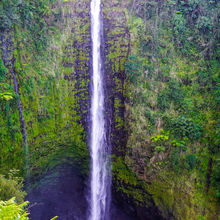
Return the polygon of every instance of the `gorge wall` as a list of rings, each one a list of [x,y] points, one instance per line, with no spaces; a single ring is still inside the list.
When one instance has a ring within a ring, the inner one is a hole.
[[[27,127],[28,141],[30,147],[30,151],[31,171],[33,175],[47,166],[49,161],[52,163],[57,157],[57,153],[61,155],[66,154],[68,150],[73,151],[72,147],[75,143],[77,146],[77,152],[81,147],[81,152],[88,162],[88,155],[85,143],[86,139],[85,131],[87,130],[87,114],[89,107],[89,79],[90,57],[91,46],[90,43],[90,31],[89,2],[70,1],[62,3],[56,2],[51,7],[51,13],[59,15],[59,21],[52,25],[47,20],[48,35],[44,36],[48,42],[47,47],[43,48],[39,54],[35,47],[27,42],[26,43],[23,35],[30,34],[18,26],[16,30],[11,30],[12,42],[7,47],[13,46],[14,50],[8,55],[15,59],[15,69],[19,84],[21,99]],[[16,168],[22,171],[24,166],[21,164],[23,151],[21,147],[22,143],[20,131],[18,127],[18,113],[15,104],[9,103],[9,111],[14,111],[11,115],[6,109],[6,114],[2,116],[2,123],[13,123],[9,129],[13,135],[2,134],[2,159],[1,161],[8,164],[8,168]],[[8,158],[7,152],[3,151],[11,147],[8,146],[15,146],[11,149],[13,157]],[[8,82],[12,85],[12,76],[8,72],[7,77]],[[70,151],[68,155],[73,155]]]
[[[9,59],[15,67],[16,75],[19,83],[20,95],[24,112],[28,135],[28,140],[30,147],[30,161],[38,161],[38,164],[31,164],[33,171],[42,165],[43,161],[48,162],[49,157],[59,149],[58,144],[68,145],[75,140],[80,142],[85,142],[87,129],[88,113],[90,107],[89,98],[89,87],[91,63],[90,59],[91,51],[89,1],[65,1],[64,3],[56,2],[51,6],[51,13],[58,14],[59,18],[53,25],[48,22],[48,28],[50,33],[45,37],[48,42],[48,46],[43,49],[39,55],[34,46],[26,42],[23,35],[29,35],[28,30],[17,27],[9,32],[3,32],[4,38],[12,38],[6,44]],[[125,4],[107,2],[103,2],[104,20],[104,35],[105,43],[102,47],[105,63],[105,77],[107,86],[106,90],[109,101],[108,111],[109,124],[115,137],[111,136],[114,150],[119,149],[118,145],[125,146],[123,123],[124,106],[125,76],[125,72],[124,67],[128,53],[129,48],[128,44],[129,40],[125,14]],[[0,116],[3,124],[9,129],[2,134],[2,162],[8,164],[9,168],[16,168],[22,171],[24,166],[15,162],[18,155],[22,158],[22,141],[19,126],[19,116],[16,106],[16,102],[13,100],[6,105],[11,105],[8,110],[14,112],[10,115],[7,109],[5,115]],[[11,150],[15,156],[9,159],[3,149],[10,149],[13,144],[15,146]],[[13,87],[12,77],[8,71],[6,81]],[[121,144],[116,142],[121,138]],[[11,127],[5,124],[12,123]],[[6,135],[13,132],[13,135]]]
[[[110,132],[113,158],[113,200],[132,217],[142,219],[161,219],[218,219],[219,201],[218,195],[219,161],[219,138],[218,134],[219,128],[218,116],[219,104],[217,85],[218,79],[218,56],[216,50],[217,36],[207,37],[200,28],[210,23],[200,22],[199,11],[208,17],[215,12],[216,3],[205,3],[201,1],[190,3],[175,1],[137,1],[102,0],[104,31],[102,49],[105,66],[106,117]],[[90,102],[91,43],[90,28],[89,0],[52,0],[42,10],[36,1],[35,9],[32,9],[32,20],[23,20],[9,27],[7,22],[2,23],[1,32],[4,39],[1,43],[0,100],[0,174],[8,175],[10,169],[18,169],[20,176],[25,176],[25,154],[20,123],[20,115],[17,104],[18,96],[14,91],[13,76],[10,70],[13,69],[17,78],[24,119],[26,125],[29,150],[29,161],[32,186],[55,167],[66,163],[79,167],[81,178],[86,182],[89,170],[88,129]],[[216,17],[213,16],[212,27],[207,27],[210,33],[216,33]],[[5,51],[11,64],[4,63],[3,51]],[[8,3],[8,8],[19,7]],[[22,5],[22,11],[28,7]],[[194,12],[194,18],[190,17]]]

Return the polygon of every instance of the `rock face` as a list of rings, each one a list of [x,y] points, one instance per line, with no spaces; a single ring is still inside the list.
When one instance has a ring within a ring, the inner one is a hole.
[[[54,21],[55,25],[51,27],[51,22],[47,22],[48,35],[44,36],[44,40],[48,41],[48,45],[40,55],[28,42],[31,35],[21,26],[17,25],[11,34],[10,43],[6,41],[8,48],[0,44],[0,55],[9,50],[13,58],[13,64],[12,68],[15,73],[20,95],[19,101],[23,111],[23,119],[19,121],[19,111],[16,97],[7,103],[0,102],[0,174],[8,174],[10,169],[20,170],[22,175],[25,169],[23,148],[22,127],[27,127],[28,143],[30,150],[29,156],[32,179],[41,179],[29,193],[27,200],[31,200],[31,219],[46,220],[58,215],[61,220],[86,219],[87,209],[87,202],[86,198],[88,182],[81,177],[81,173],[88,177],[89,163],[89,153],[87,141],[90,100],[91,45],[89,0],[54,0],[51,6],[51,12],[57,10],[60,18]],[[127,9],[131,1],[123,0],[102,0],[103,14],[103,30],[102,53],[105,64],[104,71],[106,100],[108,135],[114,157],[113,173],[111,219],[116,220],[161,219],[160,214],[169,219],[188,219],[205,212],[204,211],[200,194],[196,197],[196,185],[201,183],[195,181],[194,174],[191,179],[184,177],[174,179],[173,173],[169,177],[165,172],[163,179],[146,178],[147,172],[154,174],[145,163],[151,164],[156,157],[150,157],[153,148],[146,150],[150,141],[150,135],[146,141],[147,134],[151,132],[152,126],[161,125],[161,113],[157,108],[158,83],[149,77],[153,74],[154,62],[149,64],[149,52],[144,53],[145,58],[139,60],[145,82],[139,93],[131,93],[132,88],[125,74],[125,64],[137,45],[139,30],[144,24],[139,17],[135,19],[133,34]],[[168,70],[166,62],[172,64],[171,73],[173,75],[173,64],[172,55],[173,47],[169,40],[161,39],[166,49],[161,64],[165,75]],[[190,74],[194,74],[194,65],[188,66],[181,62],[177,56],[178,68],[187,70],[184,74],[188,75],[188,69],[193,69]],[[207,204],[206,213],[210,210],[211,216],[218,216],[217,208],[210,203],[204,200]],[[129,103],[129,97],[135,95],[140,96],[139,106],[133,108],[133,103]],[[13,80],[9,68],[4,81],[13,87]],[[158,79],[164,89],[168,77]],[[142,38],[146,45],[152,40],[150,35]],[[70,160],[75,162],[80,171],[67,164]],[[131,63],[137,65],[139,61],[135,58]],[[2,41],[9,38],[7,33]],[[19,124],[25,120],[26,125]],[[160,76],[156,67],[156,75]],[[170,62],[166,61],[169,56]],[[6,68],[8,64],[4,61]],[[157,1],[159,4],[164,1]],[[162,157],[162,153],[157,155]],[[53,19],[49,16],[48,20]]]
[[[111,128],[111,139],[112,149],[113,153],[119,155],[123,155],[126,144],[126,133],[124,127],[124,114],[125,110],[124,103],[125,95],[126,91],[125,86],[125,64],[129,51],[129,33],[127,25],[126,9],[128,2],[126,1],[112,1],[104,0],[103,3],[104,43],[103,53],[105,62],[106,91],[108,99],[107,102],[108,108],[107,106],[108,112],[107,113],[110,124],[109,125]]]
[[[29,155],[31,171],[32,175],[40,174],[48,165],[49,158],[57,158],[57,151],[61,150],[59,143],[63,146],[68,142],[86,142],[86,137],[89,103],[89,79],[90,57],[90,25],[89,4],[89,0],[70,0],[62,2],[60,1],[54,1],[50,8],[51,12],[56,10],[60,11],[60,17],[57,21],[53,20],[54,26],[54,33],[43,37],[47,39],[48,45],[40,54],[25,39],[24,35],[30,37],[30,33],[21,26],[18,25],[17,30],[11,30],[11,42],[8,49],[4,45],[0,45],[0,54],[3,60],[3,56],[4,50],[10,51],[13,61],[13,66],[8,69],[5,82],[12,86],[12,82],[11,69],[13,69],[17,80],[16,86],[19,90],[20,96],[18,100],[23,109],[23,113],[20,121],[18,108],[15,103],[17,97],[10,103],[8,107],[2,106],[3,109],[0,114],[0,123],[4,128],[4,132],[0,132],[0,153],[3,161],[8,170],[13,169],[24,171],[24,155],[22,146],[23,142],[21,133],[27,128],[28,145],[30,146],[30,155]],[[47,29],[53,28],[49,22],[47,22]],[[7,149],[10,149],[10,157],[8,153]],[[3,37],[8,40],[8,35]],[[25,120],[27,126],[23,125]],[[8,65],[4,61],[6,68]],[[8,173],[4,170],[0,172]],[[86,143],[84,148],[86,151]]]
[[[12,38],[9,46],[14,59],[13,68],[17,77],[17,83],[19,87],[21,106],[22,104],[27,130],[28,142],[30,149],[29,157],[32,179],[42,179],[36,183],[37,187],[30,191],[27,200],[31,200],[31,219],[49,219],[57,215],[63,220],[68,219],[86,219],[87,208],[86,193],[88,184],[81,178],[80,173],[84,173],[84,176],[88,175],[89,154],[87,144],[87,137],[90,103],[91,38],[90,33],[90,21],[89,0],[67,0],[65,1],[55,1],[50,10],[61,9],[61,17],[55,25],[54,33],[43,37],[48,38],[48,47],[39,55],[32,46],[27,43],[24,36],[30,36],[21,26],[17,26],[17,32],[11,34]],[[105,63],[104,70],[106,101],[106,113],[109,142],[112,146],[112,153],[123,158],[126,151],[126,136],[124,116],[125,108],[124,104],[126,95],[125,64],[130,50],[130,36],[128,31],[126,10],[128,1],[117,1],[103,0],[103,24],[102,49],[103,59]],[[5,173],[13,168],[24,171],[24,155],[23,151],[21,129],[19,129],[19,112],[15,103],[11,103],[8,107],[4,107],[0,115],[0,123],[4,129],[0,131],[0,158],[6,169]],[[150,211],[154,212],[153,204],[149,209],[139,208],[131,198],[116,190],[118,186],[113,182],[113,201],[111,211],[111,219],[117,220],[142,219],[155,217]],[[80,169],[80,171],[65,163],[70,160],[75,162]],[[8,73],[6,82],[12,85],[12,78]],[[7,49],[1,47],[1,55]],[[42,176],[48,168],[50,171]],[[48,24],[48,29],[52,27]]]

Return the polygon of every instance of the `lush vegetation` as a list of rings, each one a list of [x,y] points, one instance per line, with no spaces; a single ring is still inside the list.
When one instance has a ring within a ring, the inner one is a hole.
[[[24,202],[24,203],[18,205],[15,201],[15,198],[13,198],[7,201],[0,201],[0,219],[5,220],[26,220],[30,219],[28,217],[29,213],[27,212],[27,208],[28,202]],[[54,220],[58,218],[57,216],[53,218],[50,220]]]
[[[34,186],[35,180],[40,178],[42,174],[62,163],[69,163],[80,168],[82,177],[88,174],[89,166],[88,149],[86,143],[86,136],[83,126],[83,115],[87,112],[86,102],[88,91],[88,80],[86,76],[86,66],[85,73],[77,76],[78,66],[85,66],[90,52],[83,51],[82,47],[76,47],[74,53],[72,47],[73,42],[77,45],[82,44],[82,39],[90,29],[83,19],[73,24],[71,19],[66,19],[66,14],[76,12],[71,12],[66,2],[44,0],[38,1],[2,0],[0,4],[0,28],[1,32],[0,55],[0,134],[0,197],[2,208],[0,212],[6,219],[14,219],[13,215],[20,215],[20,219],[28,219],[22,203],[26,194],[23,190],[23,184],[17,177],[23,177],[25,182],[25,189]],[[22,127],[21,112],[23,113],[23,120],[25,124],[28,146],[26,147],[24,141],[24,127]],[[26,180],[26,169],[27,164],[30,171],[30,178]],[[78,58],[79,60],[74,69],[70,68]],[[82,7],[78,7],[77,13],[86,10]],[[10,174],[16,168],[16,178]],[[18,85],[18,91],[15,90],[16,80]],[[76,36],[73,30],[79,33]]]
[[[18,107],[18,100],[20,100],[22,108],[30,153],[28,156],[31,162],[30,167],[32,174],[36,173],[40,174],[49,167],[53,166],[62,161],[61,158],[66,158],[67,153],[71,158],[74,154],[77,163],[81,163],[83,156],[83,173],[88,172],[88,152],[85,142],[85,135],[81,124],[82,118],[78,113],[82,113],[80,108],[81,104],[80,98],[86,100],[87,88],[88,81],[84,78],[76,77],[76,72],[69,67],[70,63],[79,57],[84,63],[88,55],[84,55],[85,51],[76,50],[73,58],[68,51],[72,42],[76,41],[80,42],[79,36],[74,37],[69,26],[70,21],[61,16],[61,9],[63,14],[68,13],[68,5],[61,8],[58,1],[25,1],[11,0],[9,1],[1,1],[0,6],[0,17],[2,41],[1,46],[0,73],[0,106],[1,110],[0,119],[1,124],[0,135],[0,154],[1,162],[0,173],[7,175],[10,169],[18,169],[23,176],[24,172],[25,154],[23,132],[20,109]],[[14,92],[15,85],[13,71],[18,84],[19,92]],[[73,80],[68,82],[67,78],[73,75]],[[77,86],[81,86],[81,91],[78,96],[79,90]],[[71,28],[77,28],[73,24]],[[79,31],[85,33],[85,29]],[[78,82],[78,79],[80,85],[75,86]],[[78,25],[84,21],[79,21]]]
[[[106,81],[111,109],[109,117],[112,113],[111,138],[114,154],[113,161],[113,179],[115,189],[139,206],[150,207],[155,203],[165,217],[172,215],[177,219],[211,219],[216,218],[220,202],[220,155],[219,151],[220,133],[219,107],[220,103],[219,44],[219,2],[215,0],[157,0],[113,1],[105,0],[103,9],[105,18],[105,56],[107,77]],[[89,105],[90,32],[89,1],[61,0],[0,0],[0,25],[1,37],[0,56],[0,219],[20,215],[20,219],[28,219],[24,201],[25,194],[21,177],[25,178],[25,160],[29,160],[30,181],[34,182],[45,172],[61,163],[70,163],[80,168],[83,177],[89,174],[89,154],[87,146],[86,122]],[[20,100],[22,108],[29,150],[28,155],[24,145],[24,128],[22,128],[21,111],[18,104]],[[15,90],[15,77],[20,91]]]
[[[182,177],[187,177],[193,182],[192,186],[196,194],[205,197],[215,197],[218,201],[220,188],[219,175],[219,128],[219,81],[219,58],[218,13],[219,3],[215,1],[194,0],[188,1],[140,1],[129,8],[128,24],[131,35],[131,53],[126,65],[127,80],[129,81],[126,107],[127,111],[128,147],[126,153],[125,162],[141,179],[161,182],[161,178],[167,181],[167,177],[175,179],[177,175],[183,182]],[[198,217],[200,211],[193,213]],[[169,209],[175,209],[175,204]],[[181,217],[189,218],[186,214]],[[186,188],[186,193],[191,193]]]
[[[19,43],[27,43],[36,50],[40,52],[48,46],[48,36],[52,33],[54,33],[54,26],[60,18],[60,13],[62,12],[57,9],[52,9],[52,4],[56,1],[52,0],[37,0],[33,1],[25,0],[27,1],[12,0],[8,1],[6,0],[2,0],[0,6],[0,20],[1,22],[0,27],[1,31],[14,29],[18,25],[28,32],[24,33],[26,40],[23,37],[23,42]]]

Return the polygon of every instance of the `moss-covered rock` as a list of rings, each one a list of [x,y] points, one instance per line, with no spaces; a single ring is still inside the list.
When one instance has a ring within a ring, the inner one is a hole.
[[[41,54],[33,45],[28,43],[27,39],[31,40],[32,34],[25,29],[23,29],[21,25],[17,25],[15,29],[10,31],[12,38],[11,42],[7,41],[8,55],[8,59],[14,62],[14,66],[19,85],[21,102],[23,107],[24,119],[26,123],[28,139],[30,164],[33,175],[48,166],[49,161],[55,160],[56,154],[61,155],[60,151],[64,151],[64,146],[77,146],[77,150],[83,146],[87,158],[85,164],[88,168],[88,151],[86,145],[87,115],[88,111],[89,87],[89,63],[91,46],[90,45],[90,30],[89,1],[66,1],[62,4],[55,0],[48,10],[54,10],[59,7],[62,11],[61,18],[54,23],[48,21],[47,26],[48,29],[54,29],[53,34],[49,33],[45,38],[48,42]],[[4,125],[4,132],[1,132],[1,173],[6,173],[11,168],[15,168],[22,171],[24,167],[24,153],[21,132],[19,128],[19,116],[16,104],[16,98],[6,103],[1,103],[2,111],[0,115],[0,119]],[[13,87],[11,79],[10,72],[8,72],[5,82]],[[69,147],[67,147],[62,155],[70,153]],[[8,32],[2,34],[7,38]],[[80,155],[80,150],[76,154]],[[71,157],[76,155],[71,154]]]

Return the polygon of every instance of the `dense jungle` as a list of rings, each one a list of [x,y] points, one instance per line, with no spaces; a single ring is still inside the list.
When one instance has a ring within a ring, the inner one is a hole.
[[[108,168],[111,178],[110,190],[111,194],[109,217],[89,218],[91,220],[144,220],[152,219],[183,220],[220,220],[220,49],[219,45],[220,35],[220,2],[216,0],[101,0],[101,43],[100,48],[104,88],[104,115],[111,161]],[[0,0],[0,220],[48,220],[52,219],[69,220],[81,220],[88,219],[91,169],[91,156],[90,141],[93,82],[92,76],[94,61],[94,40],[91,36],[91,16],[89,0]]]

